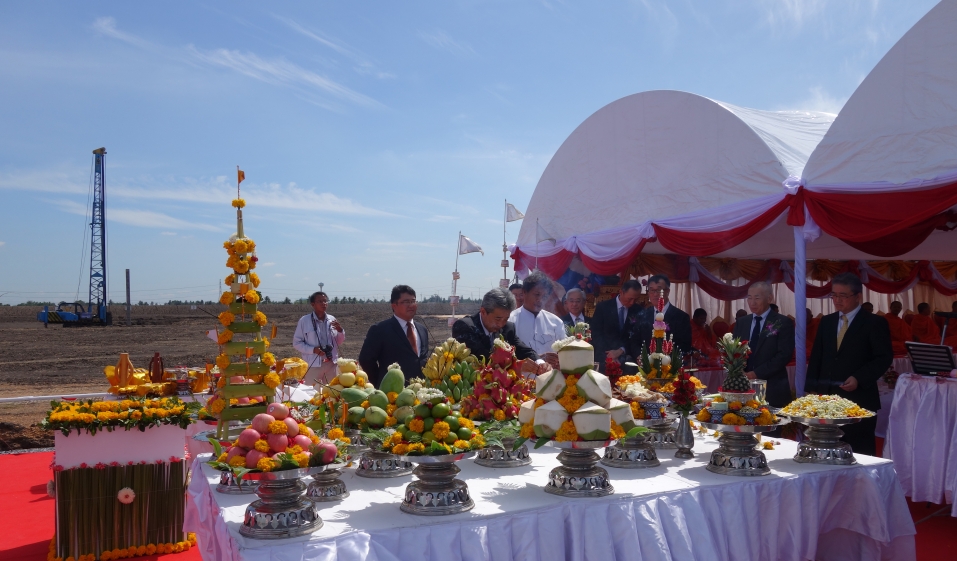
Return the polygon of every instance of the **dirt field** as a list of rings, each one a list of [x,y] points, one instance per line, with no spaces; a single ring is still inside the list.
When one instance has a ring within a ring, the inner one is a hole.
[[[0,359],[0,397],[58,395],[107,391],[108,385],[102,373],[103,367],[116,363],[120,352],[128,352],[135,367],[147,367],[154,352],[160,352],[166,366],[201,366],[214,359],[218,349],[215,343],[205,337],[205,331],[217,327],[219,321],[200,310],[193,310],[188,306],[133,306],[131,327],[125,326],[125,310],[117,306],[112,310],[115,325],[111,327],[64,328],[53,324],[46,328],[34,319],[39,309],[23,307],[0,307],[0,339],[4,344]],[[0,451],[17,448],[52,446],[52,436],[34,426],[44,417],[49,404],[44,401],[0,405]],[[346,332],[346,340],[342,347],[341,356],[357,357],[369,326],[390,316],[389,304],[358,304],[354,305],[330,305],[328,311],[340,320]],[[298,356],[292,346],[291,339],[298,319],[312,310],[308,306],[286,305],[265,305],[260,308],[279,329],[271,349],[278,358]],[[451,311],[447,304],[419,304],[419,317],[431,332],[430,343],[434,345],[451,335],[446,318]],[[223,306],[205,306],[213,314],[220,312]],[[475,313],[471,308],[465,307],[464,313]]]

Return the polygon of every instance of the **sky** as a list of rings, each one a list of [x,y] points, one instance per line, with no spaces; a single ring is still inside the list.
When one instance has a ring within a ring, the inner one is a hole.
[[[836,113],[875,64],[906,31],[934,6],[935,1],[841,0],[626,1],[622,2],[500,1],[369,2],[5,2],[0,5],[0,241],[0,303],[86,299],[89,271],[89,204],[93,150],[105,146],[109,298],[125,300],[124,269],[131,269],[132,301],[217,300],[220,280],[228,273],[222,242],[235,232],[235,166],[243,168],[244,231],[257,242],[262,293],[274,299],[305,297],[322,283],[331,297],[387,298],[393,284],[410,284],[421,297],[450,294],[459,230],[486,251],[459,257],[459,295],[479,297],[501,279],[504,200],[524,210],[551,156],[576,126],[604,105],[635,92],[663,89],[684,90],[740,106],[769,110],[816,110]],[[522,222],[512,222],[504,238],[513,243]]]

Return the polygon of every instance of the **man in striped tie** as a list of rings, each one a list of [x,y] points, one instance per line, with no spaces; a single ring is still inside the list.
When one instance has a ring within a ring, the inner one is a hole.
[[[851,273],[843,273],[833,277],[831,298],[837,311],[822,318],[818,328],[807,370],[805,391],[809,393],[836,394],[876,413],[880,406],[877,382],[892,364],[893,356],[889,327],[886,320],[861,308],[862,284],[860,278]],[[877,420],[875,415],[858,423],[841,427],[845,434],[843,440],[849,444],[855,453],[874,455],[876,451],[874,435]]]

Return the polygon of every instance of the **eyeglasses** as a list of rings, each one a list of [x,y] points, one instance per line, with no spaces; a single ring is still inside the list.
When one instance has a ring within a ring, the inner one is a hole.
[[[838,293],[832,293],[828,296],[833,300],[846,300],[851,298],[856,295],[854,294]]]
[[[413,299],[409,300],[401,300],[396,303],[399,305],[405,305],[403,306],[415,305],[417,302],[417,300]]]
[[[650,294],[659,294],[671,292],[669,288],[663,288],[661,289],[649,289],[648,292]]]

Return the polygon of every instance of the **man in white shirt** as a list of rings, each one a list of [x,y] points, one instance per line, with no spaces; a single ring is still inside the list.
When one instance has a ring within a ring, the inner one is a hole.
[[[509,320],[515,325],[516,335],[525,342],[545,361],[555,368],[559,367],[557,354],[551,349],[553,343],[566,337],[564,322],[556,315],[543,309],[544,304],[552,292],[551,282],[545,274],[539,271],[535,271],[525,278],[523,284],[523,291],[524,299],[522,307],[513,310],[509,316]]]
[[[327,384],[335,375],[335,362],[339,356],[339,348],[345,339],[344,330],[334,316],[326,313],[328,302],[328,296],[323,292],[315,292],[310,296],[309,301],[314,311],[299,320],[293,338],[293,346],[300,353],[302,358],[309,366],[304,379],[305,383],[312,385],[319,383]]]

